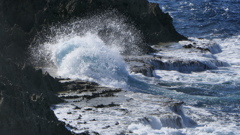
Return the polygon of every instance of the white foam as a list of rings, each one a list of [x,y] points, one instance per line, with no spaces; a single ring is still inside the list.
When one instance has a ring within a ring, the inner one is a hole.
[[[153,135],[157,134],[162,135],[236,135],[240,134],[240,127],[235,124],[237,123],[232,123],[231,121],[227,121],[221,120],[216,117],[204,109],[192,107],[190,106],[184,106],[184,110],[191,111],[187,113],[191,118],[198,121],[198,125],[194,127],[188,128],[187,127],[179,129],[166,127],[162,127],[159,129],[155,129],[151,128],[151,125],[147,125],[143,123],[139,122],[140,123],[132,123],[132,124],[128,126],[128,129],[132,131],[133,133],[141,135]]]
[[[76,133],[80,133],[86,130],[91,131],[95,131],[101,134],[112,134],[129,133],[138,129],[143,131],[140,132],[150,133],[155,131],[159,132],[163,128],[168,127],[178,127],[185,123],[184,122],[178,126],[179,120],[184,119],[185,116],[178,114],[168,107],[171,106],[178,102],[171,99],[156,95],[143,94],[139,93],[135,93],[127,91],[123,91],[113,94],[116,96],[110,97],[97,97],[93,99],[89,100],[80,99],[67,99],[67,102],[53,106],[52,108],[59,119],[72,127],[71,130]],[[112,103],[120,105],[118,106],[98,108],[92,106],[103,105],[108,105]],[[73,92],[72,95],[81,95],[77,92]],[[143,127],[145,128],[139,129],[139,126]],[[78,106],[78,109],[75,107]],[[190,127],[194,125],[190,125]]]
[[[99,29],[97,25],[94,30],[88,30],[92,32],[84,30],[85,34],[76,34],[76,32],[66,34],[63,32],[54,37],[54,42],[45,42],[40,50],[41,55],[48,60],[54,63],[57,68],[57,72],[59,76],[75,79],[83,79],[97,82],[103,85],[125,88],[130,83],[126,65],[120,54],[120,53],[124,48],[119,47],[118,41],[113,37],[108,43],[108,44],[98,37]],[[239,134],[239,127],[232,121],[226,122],[218,119],[217,117],[211,118],[214,122],[205,121],[201,123],[201,119],[205,117],[209,118],[212,116],[207,113],[200,115],[190,115],[203,125],[192,128],[185,127],[181,129],[172,128],[163,126],[165,123],[159,119],[158,114],[152,114],[158,111],[163,112],[167,110],[166,108],[162,108],[159,106],[159,102],[149,106],[149,102],[157,98],[152,98],[144,97],[144,95],[139,95],[137,102],[125,108],[133,111],[128,117],[115,110],[104,110],[99,109],[101,115],[91,114],[84,115],[84,119],[88,121],[94,117],[99,118],[101,123],[92,122],[92,124],[86,124],[87,128],[95,127],[93,130],[101,128],[103,133],[109,133],[110,131],[104,130],[102,126],[115,125],[116,120],[121,120],[124,126],[119,129],[115,126],[109,130],[115,129],[120,132],[127,129],[136,134],[191,134]],[[240,63],[238,52],[240,51],[240,35],[224,40],[215,39],[215,42],[219,44],[221,48],[216,48],[217,46],[212,46],[212,53],[208,52],[203,52],[196,49],[188,49],[182,48],[182,45],[177,43],[166,47],[158,55],[166,57],[165,62],[170,59],[174,60],[193,61],[201,61],[213,66],[219,67],[217,61],[220,60],[231,64],[231,67],[222,68],[216,71],[206,71],[199,73],[184,74],[174,71],[165,71],[155,70],[155,75],[163,81],[167,81],[171,88],[173,83],[177,82],[184,83],[184,86],[195,85],[210,84],[209,87],[217,85],[215,84],[237,83],[240,79],[239,77],[240,73],[239,67]],[[152,87],[148,85],[149,81],[145,84],[138,82],[133,82],[138,90],[138,91],[151,93],[151,91],[159,94],[162,92],[168,96],[180,99],[181,97],[190,101],[196,102],[200,100],[208,99],[212,99],[216,97],[195,96],[186,94],[172,90],[163,89],[158,87]],[[80,112],[73,112],[73,106],[69,105],[59,105],[55,112],[60,120],[65,121],[65,117],[70,117],[67,122],[75,126],[79,125],[76,120],[80,113]],[[168,118],[174,121],[169,125],[174,125],[176,118],[172,113]],[[148,118],[148,124],[138,120],[145,117]],[[119,25],[113,25],[113,29],[120,29]],[[66,116],[69,111],[75,116],[70,115]],[[114,46],[107,46],[110,42]],[[111,116],[110,121],[107,117]],[[126,30],[126,26],[122,31]],[[113,24],[118,22],[116,20]],[[198,42],[205,42],[202,40]],[[155,110],[152,112],[149,110]]]
[[[202,52],[195,49],[186,49],[179,47],[180,45],[176,43],[169,46],[173,46],[171,47],[162,48],[164,51],[157,54],[163,56],[162,61],[165,62],[169,62],[179,60],[183,61],[183,63],[189,61],[189,60],[198,61],[205,64],[213,69],[219,69],[217,70],[209,70],[201,72],[193,72],[189,74],[180,73],[176,71],[172,71],[156,70],[154,71],[154,75],[161,78],[161,80],[172,82],[197,83],[208,84],[223,84],[227,82],[238,82],[240,78],[239,79],[240,72],[239,68],[240,62],[239,56],[240,48],[240,36],[233,36],[235,37],[228,38],[224,40],[216,39],[212,41],[201,39],[201,40],[194,38],[190,38],[198,43],[196,44],[202,44],[202,47],[206,47],[203,45],[209,44],[209,42],[213,42],[213,46],[211,46],[214,51],[214,45],[216,48],[216,44],[218,44],[216,50],[220,47],[222,51],[217,53],[212,54],[208,52]],[[186,67],[186,70],[194,70],[190,68],[199,68],[196,64],[196,67]],[[168,56],[168,59],[163,58]],[[173,68],[177,69],[178,67]]]
[[[128,73],[126,69],[126,65],[121,55],[118,47],[111,46],[113,47],[108,46],[95,34],[88,33],[83,36],[79,36],[75,35],[72,37],[60,40],[56,43],[52,43],[45,44],[45,47],[48,48],[51,56],[51,60],[54,62],[58,69],[57,74],[62,77],[67,78],[88,80],[97,82],[104,85],[119,87],[123,87],[128,79]]]
[[[166,127],[161,129],[162,130],[154,130],[150,128],[152,127],[147,126],[143,126],[145,125],[138,123],[140,124],[131,124],[128,129],[133,131],[133,133],[140,135],[238,135],[240,132],[239,133],[239,128],[235,128],[235,125],[221,125],[224,123],[212,123],[208,125],[200,127],[183,129],[179,129],[167,128]]]
[[[121,93],[116,93],[115,97],[106,97],[104,98],[100,97],[89,100],[88,101],[84,100],[74,99],[76,100],[69,99],[67,102],[53,106],[52,108],[59,120],[63,121],[71,127],[70,130],[76,133],[81,133],[85,131],[94,131],[100,134],[120,134],[120,133],[144,135],[157,135],[155,134],[164,135],[238,135],[240,132],[240,127],[235,124],[238,124],[231,121],[227,121],[216,116],[204,109],[194,107],[190,106],[183,106],[184,112],[190,118],[197,122],[197,125],[193,124],[189,126],[179,127],[175,125],[181,121],[173,121],[177,118],[185,118],[181,116],[172,111],[169,107],[174,101],[168,98],[165,98],[161,96],[144,94],[139,93],[127,92],[122,91]],[[107,105],[111,103],[119,104],[121,106],[98,108],[92,107],[100,104]],[[78,109],[75,108],[78,106]],[[167,121],[162,120],[166,119]]]
[[[220,44],[221,47],[223,52],[218,54],[216,54],[216,55],[219,60],[226,61],[234,66],[236,65],[240,65],[239,53],[240,49],[240,35],[236,36],[234,36],[229,38],[223,39],[225,40],[217,39],[213,39],[219,44]]]
[[[58,76],[74,79],[79,79],[91,81],[94,81],[102,85],[125,88],[129,77],[126,66],[121,54],[135,55],[141,53],[137,45],[142,42],[141,35],[134,27],[125,23],[125,17],[119,14],[115,11],[106,11],[106,12],[89,17],[74,21],[64,24],[53,26],[49,29],[49,33],[45,35],[44,44],[38,44],[32,48],[32,53],[35,60],[34,62],[41,66],[44,64],[48,67],[52,67],[57,70],[56,72]],[[43,38],[39,37],[38,42],[42,43]]]

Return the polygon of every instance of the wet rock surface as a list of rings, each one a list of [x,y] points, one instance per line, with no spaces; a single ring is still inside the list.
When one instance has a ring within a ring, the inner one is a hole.
[[[156,53],[152,53],[152,55],[147,55],[139,57],[135,57],[133,56],[124,58],[126,62],[129,66],[130,67],[130,71],[136,73],[141,73],[146,76],[151,77],[156,77],[154,72],[156,71],[154,70],[160,70],[177,71],[182,73],[201,72],[209,70],[213,70],[218,69],[222,67],[226,67],[230,66],[227,62],[221,61],[217,59],[214,55],[215,54],[222,52],[221,47],[217,44],[214,42],[204,39],[200,39],[202,40],[192,41],[183,41],[172,43],[171,44],[171,45],[166,44],[160,45],[154,45],[153,48],[159,51]],[[195,57],[198,56],[203,58],[200,59]]]
[[[58,104],[51,106],[59,120],[65,122],[68,128],[72,131],[76,133],[85,133],[87,132],[91,134],[131,134],[132,132],[131,126],[135,124],[149,125],[154,129],[161,129],[162,127],[181,128],[192,126],[197,124],[192,120],[185,116],[181,108],[183,102],[171,99],[161,96],[131,92],[113,88],[104,87],[94,84],[89,83],[91,82],[74,81],[68,80],[70,81],[62,81],[66,92],[60,92],[58,96],[65,100],[65,103]],[[72,84],[80,87],[71,89]],[[88,86],[92,88],[89,89],[85,89],[84,86]],[[157,121],[158,123],[154,122]]]
[[[128,59],[127,57],[126,61],[128,64],[130,68],[130,71],[136,73],[140,73],[144,75],[144,76],[151,77],[155,76],[156,77],[154,73],[155,70],[170,70],[177,71],[183,73],[200,72],[208,70],[218,69],[218,67],[221,67],[228,66],[228,64],[217,60],[213,60],[211,61],[205,62],[194,60],[184,60],[172,58],[157,56],[151,56],[153,57],[132,58]]]
[[[132,56],[134,57],[125,57],[125,60],[128,65],[129,65],[130,69],[130,71],[136,73],[140,73],[144,75],[149,77],[153,77],[154,76],[153,74],[153,70],[156,68],[151,64],[147,62],[150,61],[155,58],[151,57],[153,56],[146,56],[136,57]]]

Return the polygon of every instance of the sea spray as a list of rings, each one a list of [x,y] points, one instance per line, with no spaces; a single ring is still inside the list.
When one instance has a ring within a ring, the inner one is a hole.
[[[57,42],[62,39],[68,38],[73,36],[74,35],[82,36],[86,34],[87,33],[92,33],[96,34],[103,40],[106,45],[111,46],[117,46],[122,48],[122,50],[118,50],[122,53],[120,54],[129,55],[137,55],[142,54],[143,50],[144,51],[141,47],[145,45],[143,42],[142,35],[140,31],[135,28],[126,17],[114,10],[112,11],[107,10],[107,11],[94,15],[83,18],[79,18],[73,19],[70,21],[66,23],[59,23],[52,26],[44,29],[43,31],[39,33],[35,40],[34,46],[40,46],[45,43],[48,42],[52,43]]]
[[[53,67],[57,69],[57,75],[63,77],[93,81],[97,82],[103,85],[125,88],[129,77],[126,65],[121,55],[139,55],[143,52],[138,46],[142,44],[141,33],[132,26],[126,23],[126,18],[115,11],[104,12],[104,13],[81,19],[76,19],[64,24],[57,24],[46,30],[41,35],[37,37],[34,46],[31,51],[33,58],[33,62],[36,66]]]
[[[122,58],[118,49],[109,47],[105,45],[105,44],[98,36],[93,34],[88,33],[83,37],[77,36],[73,37],[66,41],[55,44],[50,44],[50,49],[52,56],[52,61],[57,65],[58,69],[58,75],[69,78],[76,79],[82,79],[86,80],[95,81],[99,83],[104,85],[108,85],[118,87],[123,87],[128,78],[128,73],[126,69],[126,65]]]
[[[159,130],[154,130],[148,126],[140,125],[129,127],[134,133],[139,134],[139,130],[146,134],[190,134],[188,135],[197,134],[239,134],[239,83],[239,71],[238,46],[238,42],[235,37],[225,39],[216,40],[220,42],[222,51],[216,51],[219,53],[214,55],[206,53],[198,55],[193,55],[187,58],[193,58],[197,60],[201,60],[217,58],[219,60],[227,62],[231,64],[231,67],[225,67],[214,70],[209,70],[197,73],[195,72],[187,74],[176,72],[178,71],[169,71],[159,70],[155,73],[159,75],[160,82],[156,79],[156,84],[160,84],[155,87],[156,94],[163,94],[166,96],[183,100],[188,104],[197,106],[198,107],[205,107],[210,113],[209,115],[204,113],[200,115],[198,110],[187,114],[191,116],[199,123],[199,126],[191,128],[175,129],[176,128],[163,127]],[[87,23],[89,26],[82,25],[85,20],[86,23],[88,19],[77,21],[74,23],[69,23],[66,28],[64,25],[52,27],[53,34],[48,41],[42,44],[43,45],[47,43],[55,44],[61,39],[67,39],[70,43],[72,37],[85,38],[88,32],[94,37],[99,37],[107,46],[115,46],[122,45],[120,41],[125,41],[118,37],[118,31],[114,35],[111,29],[107,29],[112,25],[102,25],[102,22],[108,22],[105,20],[98,19],[97,23],[91,20]],[[214,35],[208,31],[211,30],[219,30],[212,28],[208,29],[194,30],[195,22],[193,26],[188,21],[184,21],[189,19],[193,20],[192,17],[186,16],[180,21],[184,20],[183,26],[184,29],[189,28],[193,30],[189,31],[191,36],[198,35],[201,37],[209,37],[209,35]],[[180,53],[176,53],[172,49],[170,54],[173,54],[179,56],[186,56],[187,53],[176,50]],[[183,7],[173,2],[172,5],[176,5],[181,8],[174,8],[180,11],[177,16],[182,16]],[[50,59],[50,53],[42,52],[47,55],[42,59]],[[123,54],[124,49],[127,45],[120,47],[119,52]],[[153,107],[151,106],[141,106],[141,109],[134,109],[137,110],[146,110],[146,107]],[[114,27],[113,29],[118,29],[127,34],[124,30],[118,27]],[[123,38],[126,39],[136,41],[132,36],[128,36],[132,38]],[[165,87],[166,89],[160,93],[160,87]],[[115,21],[112,26],[119,26],[121,25],[114,25],[121,21]],[[150,88],[146,89],[142,87],[142,90],[148,91],[152,90]],[[202,15],[202,10],[195,9],[194,12],[201,12]],[[147,101],[142,102],[137,102],[137,105],[141,105]],[[198,13],[195,20],[199,21],[199,15]],[[66,107],[67,111],[63,118],[69,115]],[[146,86],[151,86],[148,80]],[[216,19],[218,22],[227,22]],[[211,24],[223,24],[214,22]],[[63,63],[64,60],[60,60],[59,63]],[[227,28],[225,27],[219,27],[216,25],[217,28]],[[203,20],[210,20],[208,17]],[[141,76],[138,78],[147,79]],[[225,35],[221,31],[220,35]],[[143,99],[147,99],[144,97],[139,95]],[[190,9],[186,11],[189,14]],[[229,17],[232,19],[238,17]],[[164,56],[167,56],[164,50]],[[231,27],[235,25],[227,25]],[[137,88],[141,88],[139,84]],[[192,106],[189,110],[193,110]],[[109,114],[108,116],[103,118],[109,118]],[[81,124],[85,126],[89,124]],[[110,131],[115,131],[110,128]],[[75,29],[68,29],[70,28],[77,28]],[[195,34],[191,35],[193,31]],[[205,31],[207,34],[203,35]],[[74,50],[78,48],[73,47]],[[106,110],[109,112],[110,108]],[[197,25],[201,27],[203,25]],[[194,17],[196,14],[193,13]],[[88,114],[89,117],[93,118]],[[149,112],[153,111],[147,110]],[[109,22],[111,22],[110,18]],[[237,39],[239,39],[238,35]],[[115,113],[111,113],[115,115]],[[92,125],[90,125],[91,129]],[[206,56],[208,57],[201,57]]]

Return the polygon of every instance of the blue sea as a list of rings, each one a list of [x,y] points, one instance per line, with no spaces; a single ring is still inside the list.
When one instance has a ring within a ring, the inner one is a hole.
[[[240,0],[203,0],[199,1],[195,0],[178,0],[180,1],[174,0],[148,0],[151,2],[159,4],[161,9],[165,12],[169,13],[173,19],[173,23],[178,32],[188,37],[206,38],[209,39],[219,38],[223,39],[239,35],[240,31],[240,9],[239,11],[240,5]]]
[[[164,132],[159,129],[159,131],[149,132],[149,134],[168,134],[181,135],[185,134],[190,135],[197,134],[208,135],[235,135],[240,134],[240,31],[240,0],[174,0],[148,0],[151,2],[158,3],[161,9],[172,17],[174,26],[179,33],[189,38],[189,41],[182,41],[174,43],[167,43],[159,45],[153,45],[153,48],[160,50],[153,54],[146,56],[127,56],[145,60],[146,57],[159,56],[164,64],[160,65],[152,63],[155,67],[151,72],[153,76],[149,78],[138,73],[131,73],[129,64],[125,62],[126,56],[120,55],[123,50],[130,49],[123,45],[128,38],[127,44],[132,44],[132,50],[137,50],[135,45],[140,39],[136,30],[124,23],[124,20],[113,13],[104,13],[104,14],[73,21],[51,29],[53,33],[49,38],[49,41],[38,47],[38,53],[34,52],[35,57],[42,59],[47,63],[56,69],[58,76],[74,79],[93,81],[105,86],[115,87],[136,92],[160,95],[186,102],[185,103],[183,109],[185,109],[187,115],[197,122],[198,126],[195,125],[189,128],[177,129],[165,129],[173,132]],[[108,27],[120,33],[118,37],[110,36],[107,43],[100,38],[97,33],[104,27]],[[186,48],[183,46],[191,44],[196,47]],[[198,48],[204,48],[209,50],[204,51]],[[81,28],[81,34],[76,30]],[[136,134],[140,133],[136,130]]]
[[[205,94],[201,93],[195,95],[201,96],[205,95],[211,97],[211,96],[217,99],[214,103],[218,104],[220,108],[224,105],[223,110],[228,111],[235,111],[240,114],[239,102],[240,104],[240,84],[239,86],[240,80],[239,74],[240,56],[239,50],[240,40],[240,0],[204,0],[200,1],[192,0],[148,0],[151,2],[159,4],[161,9],[165,12],[169,13],[173,19],[173,23],[177,31],[182,34],[186,36],[193,41],[198,42],[210,44],[217,44],[221,49],[221,51],[210,56],[199,56],[196,52],[196,56],[189,56],[194,59],[202,61],[200,57],[212,57],[213,59],[228,63],[228,66],[221,66],[216,69],[203,72],[187,74],[174,74],[174,77],[179,77],[181,81],[176,81],[183,83],[190,83],[191,86],[182,88],[180,89],[187,89],[186,91],[180,90],[185,93],[195,93],[194,90],[190,90],[192,86],[197,89],[199,88],[203,90]],[[181,54],[183,59],[188,56],[184,56]],[[224,109],[225,106],[228,109]],[[187,78],[186,80],[182,78]]]

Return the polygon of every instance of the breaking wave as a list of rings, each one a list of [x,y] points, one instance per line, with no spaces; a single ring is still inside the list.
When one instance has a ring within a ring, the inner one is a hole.
[[[45,65],[45,67],[51,66],[56,68],[57,75],[63,77],[93,81],[94,81],[103,85],[118,87],[124,88],[129,77],[126,65],[122,57],[122,54],[127,55],[138,55],[142,53],[138,46],[142,41],[140,32],[130,25],[125,23],[126,19],[125,17],[120,15],[117,12],[113,11],[82,19],[77,19],[69,23],[53,26],[49,29],[50,33],[45,35],[44,38],[39,38],[36,42],[36,46],[31,50],[35,64],[38,65]]]

